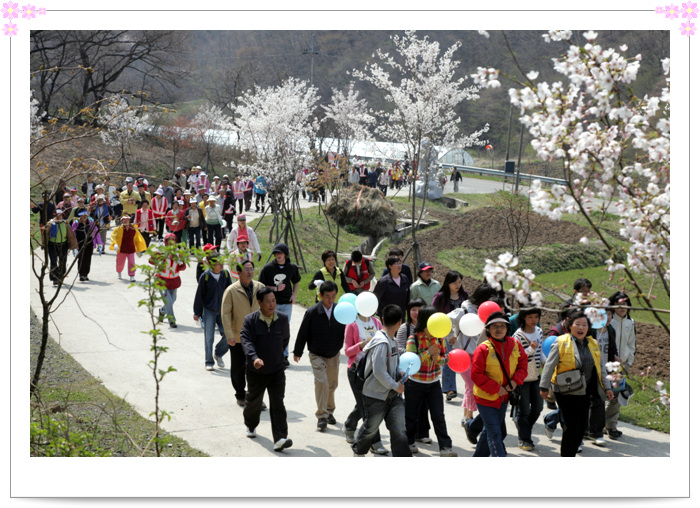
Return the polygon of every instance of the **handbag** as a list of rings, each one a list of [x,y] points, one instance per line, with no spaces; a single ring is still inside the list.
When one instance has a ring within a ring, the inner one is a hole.
[[[509,404],[515,408],[519,405],[521,396],[520,387],[519,385],[514,388],[508,392]],[[498,354],[494,352],[498,360],[503,371],[505,378],[509,380],[507,384],[509,386],[511,378],[509,378],[506,370],[504,366],[503,362]]]
[[[582,389],[585,390],[586,386],[585,378],[581,370],[577,369],[569,371],[556,375],[556,383],[559,389],[559,394],[568,394]]]

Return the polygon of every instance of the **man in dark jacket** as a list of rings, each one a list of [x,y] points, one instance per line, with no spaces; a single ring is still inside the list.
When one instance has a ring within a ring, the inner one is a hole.
[[[288,344],[290,336],[289,321],[285,314],[276,312],[276,298],[271,288],[263,287],[257,291],[256,298],[260,308],[245,317],[240,335],[241,343],[246,360],[246,376],[248,388],[243,414],[247,437],[256,438],[256,428],[260,421],[264,394],[267,389],[270,405],[270,418],[275,452],[292,446],[292,440],[287,437],[288,433],[287,416],[284,400],[286,382],[284,358],[284,351]]]
[[[291,322],[292,306],[296,300],[299,282],[301,279],[297,265],[289,260],[289,249],[287,245],[283,243],[279,243],[272,249],[272,254],[276,259],[264,265],[260,273],[259,281],[274,291],[277,304],[276,312],[285,314]],[[288,351],[285,349],[285,363],[288,367]]]
[[[225,368],[223,357],[228,350],[228,346],[221,317],[221,310],[224,291],[232,283],[230,274],[225,270],[222,262],[215,255],[211,259],[211,268],[206,270],[199,279],[194,304],[194,321],[201,321],[204,330],[205,342],[205,369],[213,372],[215,360],[219,368]],[[214,346],[215,326],[218,327],[221,337],[220,341]],[[214,354],[212,357],[212,348],[214,348]]]
[[[314,376],[315,388],[317,427],[318,431],[324,431],[329,423],[332,425],[336,423],[333,413],[335,409],[334,393],[338,385],[338,377],[340,357],[340,350],[344,344],[345,325],[338,322],[333,314],[335,307],[335,297],[337,293],[337,285],[332,281],[324,281],[319,287],[321,301],[306,311],[299,329],[293,353],[295,362],[299,362],[306,345],[309,350],[309,358]]]

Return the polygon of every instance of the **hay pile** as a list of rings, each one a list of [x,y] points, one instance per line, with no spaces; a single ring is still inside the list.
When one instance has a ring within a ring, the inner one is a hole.
[[[387,200],[379,190],[374,188],[364,187],[355,184],[347,188],[341,189],[337,198],[332,199],[329,204],[327,210],[328,215],[338,222],[342,226],[353,225],[357,227],[360,233],[378,238],[392,234],[395,230],[398,214],[391,202]]]

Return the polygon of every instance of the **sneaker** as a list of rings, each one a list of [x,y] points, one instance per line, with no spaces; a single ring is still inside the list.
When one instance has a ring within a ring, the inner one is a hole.
[[[595,438],[594,437],[593,444],[597,446],[602,447],[606,446],[606,442],[603,436]]]
[[[284,366],[286,367],[290,366],[290,361],[289,363],[288,357],[284,357]]]
[[[215,355],[214,358],[218,367],[221,368],[225,368],[225,364],[222,358],[218,356]]]
[[[446,394],[446,400],[449,401],[453,400],[457,395],[458,394],[454,391],[448,391]]]
[[[161,310],[159,310],[158,321],[159,323],[164,321],[165,317],[165,313]]]
[[[89,282],[90,280],[86,275],[84,278],[84,281]]]
[[[246,431],[246,437],[250,438],[254,438],[256,437],[256,433],[255,429],[247,428]]]
[[[582,453],[583,447],[583,440],[578,447],[577,449],[577,453]]]
[[[177,324],[173,322],[171,322],[170,324],[169,322],[169,327],[172,328],[177,328]]]
[[[81,276],[80,275],[79,280],[80,282],[84,282],[85,281],[85,277]]]
[[[534,448],[534,444],[529,442],[521,441],[519,441],[519,448],[526,451],[532,451]]]
[[[205,370],[210,371],[214,371],[214,367],[210,365],[206,365],[205,368]]]
[[[417,454],[419,451],[416,445],[414,444],[408,444],[409,448],[412,454]]]
[[[352,445],[355,441],[355,434],[356,430],[350,430],[345,427],[345,425],[343,425],[342,430],[345,436],[346,442]]]
[[[134,276],[130,276],[130,282],[136,282],[136,280]]]
[[[440,457],[457,457],[458,455],[451,448],[445,447],[447,448],[442,448],[440,451]]]
[[[545,433],[547,437],[551,440],[556,429],[557,428],[552,429],[552,428],[546,425],[545,426]]]
[[[236,399],[236,402],[239,407],[245,407],[245,400],[243,399]]]
[[[429,437],[424,437],[420,438],[417,438],[416,441],[426,444],[430,444],[432,443],[432,439]]]
[[[464,427],[465,429],[467,440],[472,444],[476,445],[478,441],[477,436],[471,432],[470,425],[473,419],[467,419],[467,420]]]
[[[117,273],[118,279],[122,280],[120,279],[122,279],[122,275],[121,272],[119,272]]]
[[[286,448],[287,448],[291,447],[293,443],[291,439],[287,438],[282,438],[275,443],[273,449],[275,451],[280,451]]]
[[[382,455],[386,455],[388,454],[388,450],[384,448],[382,444],[380,443],[375,444],[373,443],[370,447],[370,451],[375,454]]]
[[[335,425],[337,422],[333,415],[331,414],[328,415],[327,421],[329,425]]]
[[[317,424],[317,429],[322,432],[326,430],[328,422],[326,418],[319,418]]]

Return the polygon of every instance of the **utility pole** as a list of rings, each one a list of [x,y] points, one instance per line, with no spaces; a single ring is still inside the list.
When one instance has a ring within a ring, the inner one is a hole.
[[[319,53],[315,46],[315,38],[316,38],[315,34],[312,34],[312,46],[311,50],[307,49],[303,50],[302,54],[306,55],[309,54],[311,55],[311,84],[313,87],[314,77],[314,55],[318,55]]]

